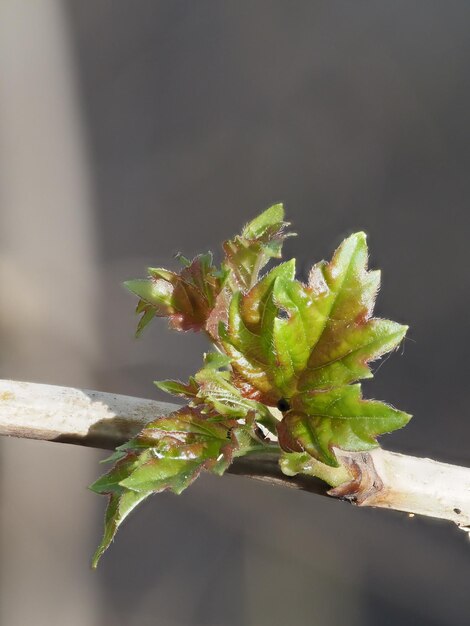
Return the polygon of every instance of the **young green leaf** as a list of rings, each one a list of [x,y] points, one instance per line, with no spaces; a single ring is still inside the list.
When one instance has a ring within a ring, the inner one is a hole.
[[[367,271],[367,245],[364,233],[358,233],[345,240],[335,253],[330,263],[320,262],[311,271],[307,286],[294,280],[294,265],[288,263],[280,265],[269,273],[246,294],[239,292],[232,296],[227,325],[219,334],[223,347],[231,357],[236,372],[260,392],[263,402],[274,405],[282,401],[297,411],[285,417],[280,430],[281,445],[289,440],[321,461],[333,465],[337,464],[333,448],[340,447],[348,450],[367,449],[377,445],[375,436],[404,426],[411,417],[379,403],[366,403],[360,399],[360,387],[347,387],[350,383],[372,376],[369,363],[398,346],[408,328],[387,320],[371,318],[380,279],[380,273]],[[353,412],[338,415],[335,408],[345,405]]]
[[[280,446],[287,450],[300,451],[304,450],[317,459],[331,466],[338,466],[333,447],[351,451],[363,451],[377,447],[376,436],[402,427],[408,423],[410,416],[382,402],[362,399],[360,384],[335,387],[327,391],[309,392],[298,396],[292,400],[292,409],[288,411],[278,428]]]
[[[284,232],[289,223],[284,222],[284,210],[281,203],[269,208],[245,226],[241,235],[227,241],[223,245],[225,257],[219,270],[214,266],[211,253],[200,255],[191,261],[179,254],[183,267],[180,273],[171,272],[162,268],[148,268],[148,278],[127,281],[123,284],[140,299],[135,312],[142,314],[136,333],[138,337],[155,316],[168,318],[172,329],[182,331],[190,330],[197,331],[205,330],[213,340],[217,340],[218,321],[225,321],[230,292],[248,289],[256,283],[260,271],[270,259],[280,257],[284,239],[293,234]]]
[[[189,400],[191,406],[198,407],[204,412],[215,412],[222,418],[241,419],[258,422],[270,428],[273,424],[274,420],[268,409],[264,404],[249,396],[245,389],[241,387],[238,379],[230,367],[231,360],[227,355],[219,353],[209,353],[204,356],[204,366],[185,384],[178,381],[166,381],[156,382],[157,387],[175,395],[184,397]]]
[[[105,516],[105,527],[103,537],[92,559],[92,565],[93,569],[97,568],[100,559],[106,550],[110,545],[120,525],[133,509],[149,495],[149,493],[144,494],[132,491],[127,491],[123,490],[122,494],[110,494],[109,500]]]
[[[197,408],[184,407],[169,416],[160,418],[148,424],[136,438],[117,449],[123,456],[110,471],[95,482],[90,488],[97,493],[109,495],[109,502],[105,520],[105,527],[103,539],[93,559],[93,568],[97,565],[99,559],[111,542],[119,526],[136,505],[151,494],[167,490],[180,494],[204,470],[221,475],[231,463],[233,452],[239,448],[237,436],[238,423],[230,419],[223,422],[219,419],[214,420],[212,415],[205,415]]]
[[[282,204],[275,204],[245,226],[241,235],[225,242],[223,248],[226,256],[224,263],[231,273],[231,281],[235,291],[239,289],[246,291],[253,287],[257,281],[259,273],[271,258],[280,258],[284,239],[294,233],[286,233],[285,229],[290,225],[284,219],[284,209]]]
[[[149,277],[147,279],[131,280],[124,283],[127,288],[140,298],[137,308],[137,313],[143,313],[136,334],[139,335],[148,323],[155,317],[168,317],[172,329],[182,331],[189,330],[198,331],[206,329],[207,321],[216,305],[218,297],[223,288],[227,274],[217,269],[212,263],[212,254],[198,255],[189,265],[185,265],[179,274],[159,268],[148,268]]]

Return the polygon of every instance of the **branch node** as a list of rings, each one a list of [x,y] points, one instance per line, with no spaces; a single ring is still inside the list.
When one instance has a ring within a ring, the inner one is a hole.
[[[346,453],[340,452],[341,461],[353,476],[352,480],[328,491],[328,495],[349,501],[359,505],[367,504],[368,500],[375,497],[384,487],[383,482],[377,471],[372,458],[370,454],[366,453],[355,454],[353,458]]]

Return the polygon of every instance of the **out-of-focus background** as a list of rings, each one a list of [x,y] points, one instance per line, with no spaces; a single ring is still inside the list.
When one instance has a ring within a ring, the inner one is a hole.
[[[152,379],[187,376],[198,367],[205,344],[199,336],[169,334],[163,321],[154,323],[141,341],[133,340],[135,300],[119,286],[124,279],[143,276],[146,265],[172,265],[177,251],[189,256],[217,246],[248,219],[274,202],[283,201],[300,237],[288,241],[285,253],[298,256],[303,266],[330,255],[343,236],[359,228],[369,232],[372,266],[384,269],[378,312],[412,326],[403,351],[386,362],[366,391],[416,415],[406,430],[382,439],[386,447],[469,465],[470,418],[468,408],[470,176],[470,73],[469,2],[457,2],[205,1],[1,0],[0,7],[0,377],[93,388],[157,398]],[[163,494],[148,501],[126,523],[95,574],[89,568],[89,558],[99,538],[105,502],[85,488],[104,469],[97,464],[105,453],[70,446],[8,439],[0,442],[0,625],[135,626],[393,625],[458,626],[468,623],[470,547],[467,537],[451,525],[380,511],[357,509],[335,501],[261,485],[236,477],[203,477],[182,497]]]

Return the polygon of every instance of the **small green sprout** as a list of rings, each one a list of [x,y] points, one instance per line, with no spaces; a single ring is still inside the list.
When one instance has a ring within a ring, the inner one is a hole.
[[[178,273],[159,268],[149,268],[147,279],[128,281],[125,286],[139,298],[137,313],[142,314],[136,332],[139,336],[154,317],[168,317],[170,328],[205,332],[216,350],[205,355],[202,367],[187,383],[171,380],[156,383],[160,389],[185,399],[186,405],[170,415],[152,420],[134,439],[119,447],[111,459],[116,465],[90,487],[93,491],[110,496],[103,539],[93,559],[93,568],[109,545],[119,527],[130,511],[148,496],[168,489],[179,495],[203,470],[222,475],[236,457],[267,451],[278,455],[281,469],[288,475],[302,471],[319,477],[335,486],[343,475],[335,450],[364,451],[377,447],[376,436],[404,427],[411,416],[379,401],[363,399],[359,380],[373,377],[369,364],[399,346],[408,328],[388,320],[371,317],[380,282],[380,272],[367,270],[368,253],[365,233],[352,234],[339,246],[330,262],[321,261],[312,267],[306,284],[295,279],[295,259],[279,264],[262,275],[262,270],[271,259],[280,259],[284,240],[288,235],[283,206],[277,203],[245,226],[241,234],[223,244],[224,259],[217,267],[210,252],[189,261],[181,256],[182,270]]]

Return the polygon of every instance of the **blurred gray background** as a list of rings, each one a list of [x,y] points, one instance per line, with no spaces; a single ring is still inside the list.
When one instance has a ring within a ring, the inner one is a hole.
[[[378,313],[412,326],[403,350],[385,362],[377,379],[366,385],[366,393],[391,402],[416,415],[406,430],[382,439],[385,447],[469,465],[468,360],[470,149],[470,3],[464,2],[197,1],[43,0],[34,3],[1,0],[0,11],[0,369],[1,377],[93,388],[158,398],[152,379],[187,376],[199,366],[205,343],[199,336],[169,334],[163,321],[155,323],[140,342],[133,339],[135,300],[120,287],[122,280],[144,275],[146,264],[172,266],[177,251],[189,256],[218,246],[247,220],[274,202],[283,201],[300,237],[287,241],[286,254],[298,256],[302,273],[314,261],[328,257],[344,235],[362,228],[369,234],[372,266],[384,269]],[[70,626],[165,626],[372,625],[461,626],[469,622],[470,545],[465,535],[450,525],[381,511],[360,510],[335,501],[257,484],[237,477],[203,477],[181,498],[165,494],[147,501],[126,523],[95,574],[88,561],[100,534],[105,501],[85,489],[100,472],[104,453],[63,445],[4,439],[0,444],[0,622],[2,626],[66,624]]]

